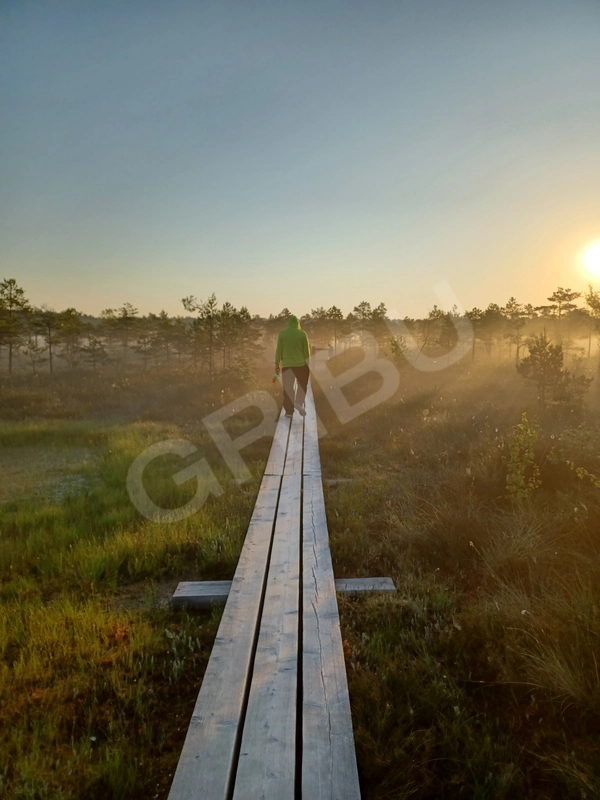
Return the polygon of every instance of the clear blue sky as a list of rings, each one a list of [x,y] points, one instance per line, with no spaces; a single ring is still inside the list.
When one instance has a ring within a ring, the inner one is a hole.
[[[0,10],[0,277],[16,277],[34,303],[94,313],[130,301],[142,311],[183,313],[180,297],[216,295],[263,315],[288,306],[297,313],[336,303],[345,313],[361,300],[384,302],[400,316],[422,314],[437,301],[431,286],[447,279],[465,308],[505,302],[512,293],[524,302],[540,303],[559,285],[582,289],[588,281],[579,264],[581,248],[600,237],[600,6],[599,0],[445,0],[242,2],[67,0],[3,0]]]

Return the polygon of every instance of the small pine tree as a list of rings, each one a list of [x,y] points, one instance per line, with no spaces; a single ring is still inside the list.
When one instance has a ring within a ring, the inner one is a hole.
[[[38,374],[38,370],[42,365],[46,363],[46,359],[45,354],[48,348],[47,346],[41,345],[35,332],[30,332],[23,351],[24,355],[29,359],[34,376]]]
[[[526,412],[522,412],[521,421],[515,428],[509,443],[509,454],[507,462],[507,468],[506,487],[508,494],[516,498],[521,499],[528,497],[533,491],[541,486],[540,473],[539,468],[535,462],[534,446],[538,437],[536,424],[529,422]]]
[[[91,365],[95,373],[97,366],[105,364],[108,360],[108,355],[105,344],[101,338],[89,332],[86,335],[86,344],[80,346],[79,350],[86,362]]]
[[[592,379],[582,375],[576,376],[563,367],[563,350],[562,345],[552,345],[545,332],[528,340],[529,355],[516,365],[517,370],[522,377],[536,383],[538,388],[538,400],[541,406],[545,407],[549,394],[555,402],[580,404],[591,383]]]
[[[538,399],[541,406],[545,407],[549,390],[563,381],[563,354],[561,345],[552,345],[545,332],[538,336],[534,336],[528,341],[529,355],[516,366],[518,373],[524,378],[536,383],[538,390]]]
[[[64,358],[71,369],[76,368],[78,361],[78,356],[80,352],[79,346],[84,329],[84,324],[81,319],[82,314],[74,308],[68,308],[59,314],[60,326],[59,331],[63,347],[59,357]]]
[[[397,367],[408,363],[408,358],[409,348],[403,335],[396,335],[389,340],[389,346],[392,358]]]
[[[33,324],[35,332],[40,334],[44,337],[47,347],[49,372],[52,377],[54,370],[54,348],[61,343],[60,336],[61,318],[59,313],[44,306],[34,312],[34,320]]]
[[[15,279],[4,279],[0,284],[0,345],[6,345],[8,349],[8,372],[12,375],[13,357],[14,351],[18,349],[24,328],[24,317],[31,308],[22,288],[18,286]]]

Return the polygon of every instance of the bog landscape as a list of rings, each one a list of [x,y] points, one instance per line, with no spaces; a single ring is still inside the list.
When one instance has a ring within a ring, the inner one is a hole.
[[[600,793],[600,8],[596,0],[418,0],[249,2],[11,0],[0,5],[0,799],[5,800],[598,800]]]
[[[559,287],[541,307],[510,299],[469,311],[435,306],[423,319],[390,319],[386,306],[360,302],[350,310],[316,308],[300,319],[310,341],[314,391],[333,570],[336,578],[392,577],[396,594],[337,595],[362,797],[366,798],[592,798],[600,796],[600,425],[600,293],[591,286],[582,293]],[[273,376],[274,343],[294,308],[262,318],[215,297],[184,297],[180,315],[140,314],[131,302],[91,317],[74,308],[58,311],[30,304],[26,287],[7,277],[0,288],[0,795],[23,800],[167,798],[223,607],[197,611],[172,609],[170,598],[180,580],[230,580],[234,575],[273,438],[264,434],[239,451],[249,475],[237,480],[202,420],[228,408],[224,425],[232,440],[258,426],[262,411],[243,399],[260,392],[281,406],[281,385]],[[167,521],[139,511],[127,486],[131,465],[148,447],[176,439],[194,445],[188,457],[166,452],[147,464],[142,483],[153,507],[175,512],[194,499],[201,477],[175,482],[173,475],[205,458],[221,491],[208,494],[193,512]],[[392,392],[384,392],[386,375],[395,375]]]

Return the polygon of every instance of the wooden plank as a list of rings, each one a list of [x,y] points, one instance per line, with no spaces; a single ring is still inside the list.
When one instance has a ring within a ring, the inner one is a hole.
[[[297,474],[301,476],[302,472],[303,454],[304,427],[304,418],[297,413],[294,413],[291,422],[288,444],[284,469],[284,475],[293,474]]]
[[[335,592],[348,595],[358,595],[371,592],[386,593],[396,593],[396,588],[391,577],[378,577],[376,578],[361,578],[351,579],[347,578],[335,580]]]
[[[172,608],[179,609],[186,607],[195,608],[208,608],[214,605],[223,605],[226,603],[232,583],[229,579],[225,581],[206,581],[180,582],[177,587],[172,597]]]
[[[174,608],[188,607],[193,608],[205,608],[215,605],[225,605],[229,592],[233,581],[193,581],[189,582],[180,582],[172,598],[172,604]],[[391,577],[377,577],[379,578],[335,579],[335,592],[351,596],[372,592],[396,592],[396,588]]]
[[[310,396],[310,404],[312,407],[310,411],[307,406],[307,416],[309,416],[311,431],[314,424],[317,434],[319,440],[328,434],[326,427],[316,412],[316,409],[314,401],[314,396],[312,388],[312,378],[309,382],[307,392],[307,396]]]
[[[348,690],[328,536],[322,483],[319,475],[305,475],[303,489],[303,636],[302,672],[303,678],[302,729],[302,797],[312,800],[359,800],[360,794]]]
[[[301,475],[304,419],[296,413],[292,419],[276,522],[263,611],[238,765],[233,800],[272,798],[279,800],[293,800],[295,789],[297,681],[299,633]]]
[[[286,416],[282,408],[275,432],[271,448],[265,469],[264,475],[282,475],[286,456],[290,427],[290,419]]]
[[[168,800],[225,800],[229,797],[241,732],[241,726],[250,677],[266,574],[268,557],[273,534],[275,514],[281,486],[281,478],[276,476],[264,476],[253,514],[203,681],[192,716]]]
[[[297,683],[299,635],[299,578],[301,489],[301,475],[296,454],[289,453],[289,449],[299,445],[301,451],[301,441],[291,435],[281,491],[263,611],[238,765],[233,800],[295,800],[296,749]],[[293,435],[295,419],[292,424]]]
[[[303,474],[321,474],[321,466],[318,441],[319,437],[317,417],[311,382],[309,381],[305,404],[306,410],[304,440],[304,459]]]

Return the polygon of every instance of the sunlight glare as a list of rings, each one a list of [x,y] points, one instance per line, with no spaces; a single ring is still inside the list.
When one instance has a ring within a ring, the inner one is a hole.
[[[584,253],[583,260],[586,268],[590,274],[600,277],[600,239],[587,247]]]

